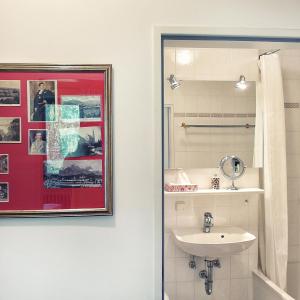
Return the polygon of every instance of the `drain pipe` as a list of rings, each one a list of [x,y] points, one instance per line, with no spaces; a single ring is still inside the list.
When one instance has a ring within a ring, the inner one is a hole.
[[[213,290],[213,267],[217,267],[220,268],[221,266],[219,259],[211,260],[209,260],[205,259],[206,270],[203,270],[199,272],[199,277],[203,279],[205,279],[205,287],[206,293],[207,295],[211,295]]]

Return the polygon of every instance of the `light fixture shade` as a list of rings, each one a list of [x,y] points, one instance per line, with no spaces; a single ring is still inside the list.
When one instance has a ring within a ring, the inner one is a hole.
[[[239,81],[237,82],[235,86],[240,89],[243,90],[247,88],[247,83],[244,75],[240,75]]]
[[[176,79],[174,74],[170,74],[170,76],[166,79],[169,81],[171,89],[173,90],[179,87],[180,86],[180,82]]]

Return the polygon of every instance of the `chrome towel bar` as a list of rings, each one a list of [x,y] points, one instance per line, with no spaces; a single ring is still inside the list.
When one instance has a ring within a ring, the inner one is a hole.
[[[193,125],[187,124],[183,122],[181,125],[181,127],[186,128],[248,128],[253,128],[256,126],[246,123],[248,124],[234,125],[224,125],[210,124],[212,125],[197,124]]]

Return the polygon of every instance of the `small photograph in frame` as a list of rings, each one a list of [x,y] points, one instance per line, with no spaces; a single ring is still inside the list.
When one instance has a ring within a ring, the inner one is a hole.
[[[9,174],[9,155],[7,154],[0,154],[0,174]]]
[[[19,117],[0,117],[0,143],[21,143],[21,118]]]
[[[60,141],[60,150],[63,157],[72,157],[93,156],[97,156],[102,155],[102,147],[101,130],[100,126],[88,126],[90,127],[65,128],[59,129]]]
[[[99,95],[88,95],[84,96],[80,95],[63,95],[61,96],[62,104],[63,106],[72,105],[73,107],[78,105],[79,109],[79,117],[80,121],[101,121],[102,119],[101,102],[101,96]],[[65,112],[63,111],[62,117],[63,121],[64,119],[68,120],[68,115],[63,113]]]
[[[50,105],[54,109],[57,102],[57,80],[48,80],[44,81],[32,80],[27,80],[27,91],[28,113],[28,118],[29,122],[42,122],[51,121],[54,119],[50,116],[47,116],[47,111],[53,111],[48,109]]]
[[[102,160],[49,160],[44,162],[44,186],[47,188],[97,188],[102,187]]]
[[[0,80],[0,106],[20,106],[20,98],[21,100],[20,91],[20,81],[18,80]]]
[[[47,153],[47,130],[43,129],[29,129],[28,132],[28,151],[29,155],[46,155]]]
[[[9,200],[9,186],[8,182],[0,182],[0,202],[8,202]]]

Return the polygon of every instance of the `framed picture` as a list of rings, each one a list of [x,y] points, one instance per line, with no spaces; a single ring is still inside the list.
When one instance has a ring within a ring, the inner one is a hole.
[[[20,93],[20,80],[0,80],[0,106],[20,106],[20,98],[21,100]]]
[[[21,132],[21,118],[19,117],[1,117],[0,115],[0,143],[21,143],[21,137],[22,139]],[[4,113],[5,109],[3,107],[1,111],[3,111]]]
[[[87,126],[89,127],[62,128],[59,133],[60,141],[60,151],[64,157],[76,157],[97,156],[101,156],[103,152],[102,151],[101,126]]]
[[[9,155],[7,154],[0,154],[0,174],[4,174],[5,175],[9,174]]]
[[[0,203],[3,202],[9,202],[9,183],[7,182],[0,182]]]
[[[6,154],[0,154],[0,196],[0,217],[51,217],[72,216],[113,215],[113,182],[111,81],[112,65],[46,65],[16,64],[0,64],[0,134],[1,152]],[[8,156],[11,167],[8,166]]]
[[[52,120],[51,115],[46,115],[47,107],[51,106],[55,109],[57,101],[57,80],[27,80],[27,88],[28,120],[31,122],[43,122]]]
[[[101,95],[92,95],[88,96],[76,95],[63,95],[62,98],[62,104],[65,105],[74,105],[79,106],[79,111],[80,117],[79,117],[81,121],[100,121],[101,119]]]
[[[47,153],[47,130],[43,129],[29,129],[28,132],[28,154],[31,155],[46,155]]]
[[[81,187],[102,188],[102,161],[100,160],[56,160],[54,161],[46,161],[44,168],[44,186],[47,188],[83,188]]]

